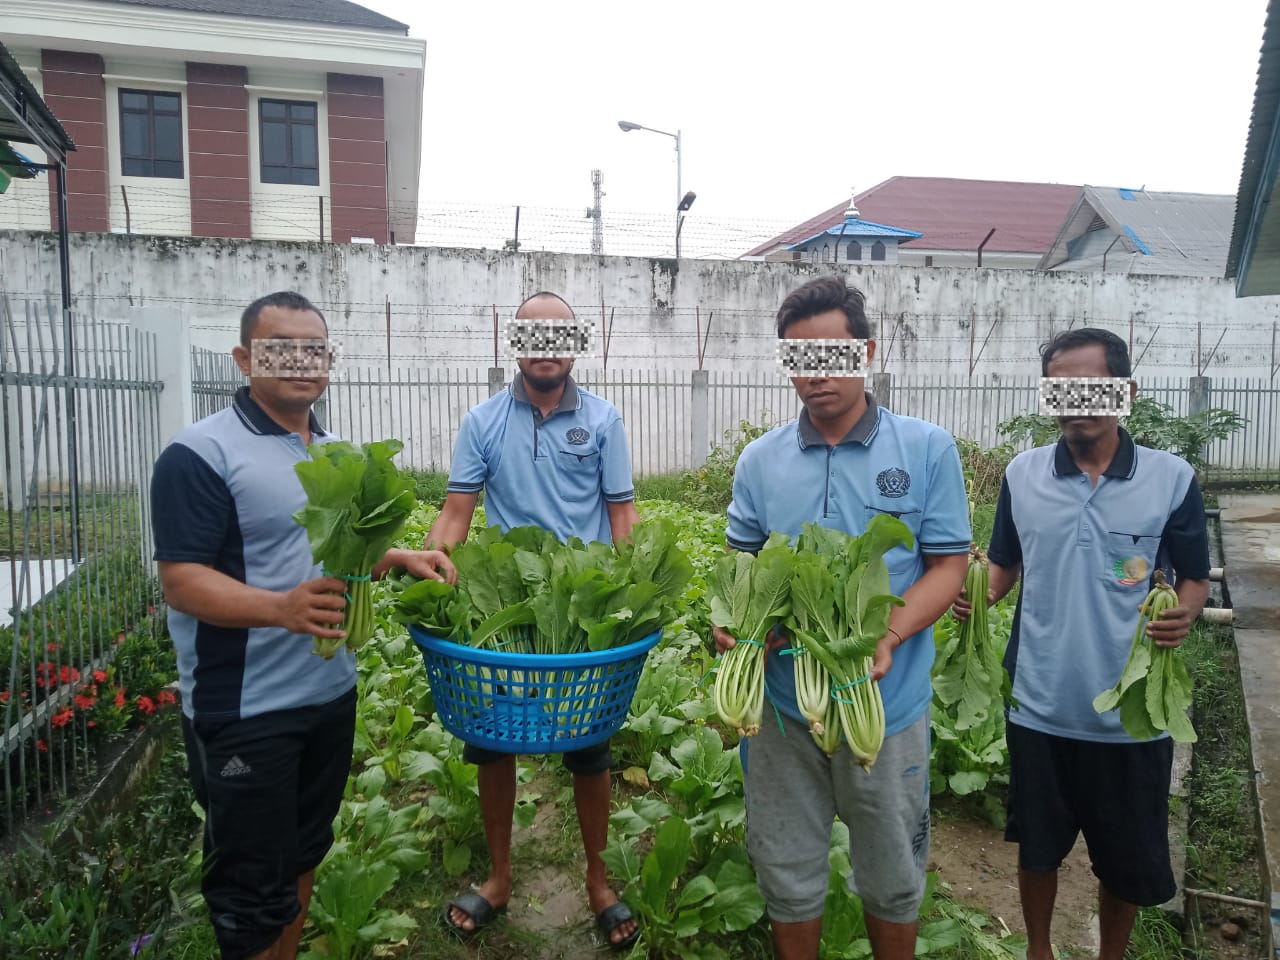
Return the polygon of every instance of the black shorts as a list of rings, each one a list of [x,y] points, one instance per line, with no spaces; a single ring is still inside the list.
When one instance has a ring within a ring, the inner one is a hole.
[[[1078,832],[1083,832],[1095,875],[1108,892],[1122,901],[1142,906],[1162,905],[1176,893],[1176,885],[1169,857],[1168,808],[1173,746],[1169,738],[1137,743],[1102,743],[1058,737],[1008,723],[1006,734],[1010,757],[1010,789],[1005,839],[1019,844],[1019,868],[1032,872],[1055,871],[1074,845]]]
[[[596,745],[577,751],[563,753],[563,761],[565,768],[575,775],[586,776],[594,775],[610,770],[613,762],[609,741],[606,740]],[[467,743],[464,746],[463,757],[464,761],[479,765],[490,764],[513,754],[492,750]]]
[[[332,822],[337,813],[350,770],[354,734],[356,695],[355,688],[328,704],[279,711],[221,724],[182,719],[189,771],[197,800],[205,810],[203,895],[206,900],[223,960],[242,960],[264,951],[298,915],[297,880],[320,863],[333,842]]]

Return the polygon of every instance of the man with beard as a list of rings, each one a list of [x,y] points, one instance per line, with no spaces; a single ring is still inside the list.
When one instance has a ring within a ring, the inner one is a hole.
[[[1115,684],[1126,662],[1139,612],[1155,570],[1163,568],[1178,594],[1179,604],[1148,623],[1147,634],[1160,647],[1181,645],[1207,597],[1209,565],[1203,503],[1192,467],[1173,454],[1138,446],[1118,422],[1116,399],[1137,394],[1125,342],[1107,330],[1086,328],[1062,332],[1042,349],[1043,397],[1071,396],[1057,443],[1020,453],[1006,469],[991,538],[988,597],[960,599],[952,606],[957,617],[966,618],[975,599],[995,604],[1021,579],[1022,586],[1005,660],[1017,708],[1008,712],[1007,734],[1011,768],[1005,840],[1018,843],[1019,890],[1028,938],[1027,960],[1051,960],[1050,930],[1060,865],[1082,831],[1099,887],[1100,960],[1122,960],[1139,906],[1161,905],[1176,892],[1168,849],[1168,801],[1173,750],[1168,736],[1140,742],[1126,734],[1117,710],[1099,714],[1092,706],[1095,695]],[[1106,403],[1093,402],[1101,377],[1112,380]]]
[[[509,388],[468,411],[457,436],[444,507],[428,535],[428,545],[448,549],[465,539],[482,489],[488,522],[504,529],[526,525],[542,527],[564,541],[575,536],[585,541],[616,542],[627,539],[637,518],[626,435],[620,415],[611,403],[579,387],[570,376],[573,359],[520,355],[519,372]],[[491,866],[488,877],[475,892],[462,893],[446,909],[443,920],[463,938],[491,922],[507,905],[512,894],[511,839],[516,791],[516,756],[466,745],[463,758],[478,765],[479,794]],[[601,854],[606,844],[611,788],[611,752],[608,743],[564,754],[564,763],[573,775],[573,788],[586,859],[586,888],[589,906],[610,946],[619,950],[634,944],[639,932],[632,914],[611,889]],[[515,319],[550,330],[575,323],[573,311],[560,296],[542,291],[528,298],[517,310]]]
[[[237,392],[231,406],[182,430],[156,461],[151,492],[155,553],[177,655],[189,773],[197,799],[205,810],[203,890],[223,960],[293,960],[307,913],[315,869],[333,842],[332,825],[350,772],[356,708],[356,659],[343,648],[328,661],[314,654],[313,637],[341,639],[345,583],[322,573],[312,557],[306,530],[292,519],[307,499],[293,466],[308,459],[308,445],[337,439],[324,431],[311,409],[328,384],[328,332],[322,313],[299,293],[279,292],[258,299],[241,314],[241,342],[231,353],[250,383]],[[373,570],[375,577],[396,565],[420,578],[453,579],[456,572],[443,553],[391,549]]]

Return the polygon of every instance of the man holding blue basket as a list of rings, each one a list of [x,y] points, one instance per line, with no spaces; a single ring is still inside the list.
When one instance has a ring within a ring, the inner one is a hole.
[[[561,540],[616,542],[628,539],[637,517],[625,428],[615,406],[577,386],[570,375],[574,357],[585,352],[590,339],[590,325],[578,324],[568,303],[556,294],[540,291],[522,303],[507,331],[509,345],[521,369],[509,388],[468,411],[457,436],[444,507],[428,535],[428,543],[446,550],[465,540],[482,490],[488,522],[505,530],[528,525],[548,530]],[[474,891],[458,896],[445,911],[444,920],[459,936],[468,936],[492,921],[509,903],[512,885],[511,842],[516,793],[516,756],[466,744],[463,758],[478,765],[479,794],[491,867],[487,879]],[[586,886],[589,906],[610,946],[622,950],[634,944],[640,932],[631,913],[610,888],[601,853],[606,844],[611,792],[611,754],[608,742],[564,754],[564,763],[573,775],[574,793],[586,858]]]

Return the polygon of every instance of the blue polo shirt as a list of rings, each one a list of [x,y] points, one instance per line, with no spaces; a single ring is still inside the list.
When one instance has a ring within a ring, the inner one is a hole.
[[[555,534],[562,541],[576,536],[584,541],[612,542],[607,505],[635,500],[625,429],[620,414],[610,402],[580,387],[569,377],[560,403],[547,418],[530,401],[520,373],[508,389],[468,410],[458,431],[447,491],[475,494],[484,489],[487,520],[505,531],[521,525],[538,526]]]
[[[988,555],[993,562],[1008,569],[1022,565],[1021,591],[1005,659],[1018,708],[1009,711],[1009,722],[1048,734],[1096,742],[1133,742],[1121,725],[1118,710],[1099,715],[1092,707],[1094,696],[1117,683],[1127,659],[1142,603],[1157,567],[1187,579],[1208,579],[1209,563],[1203,503],[1193,470],[1184,460],[1166,452],[1137,446],[1123,429],[1117,453],[1094,487],[1076,464],[1065,441],[1021,453],[1007,466]]]
[[[293,468],[310,457],[301,437],[273,421],[242,387],[231,406],[183,429],[157,459],[150,490],[156,561],[203,564],[249,586],[282,593],[320,574],[320,566],[313,563],[306,531],[291,518],[306,505],[306,496]],[[204,722],[226,722],[274,711],[331,702],[351,689],[356,683],[355,658],[343,648],[330,661],[313,654],[313,638],[278,627],[235,628],[210,624],[170,607],[167,618],[177,654],[182,707],[188,717]],[[312,416],[310,427],[313,442],[333,441]]]
[[[867,393],[867,411],[837,446],[828,445],[803,411],[799,419],[775,429],[746,446],[736,466],[727,534],[728,544],[736,550],[758,552],[772,531],[797,537],[806,521],[860,536],[870,518],[881,512],[897,516],[910,528],[916,540],[913,549],[897,546],[885,554],[893,592],[900,597],[923,573],[923,554],[964,554],[971,548],[968,504],[957,447],[950,434],[932,423],[886,411]],[[931,698],[930,672],[935,653],[931,627],[909,637],[895,650],[892,668],[879,684],[886,712],[886,736],[908,727],[928,709]],[[770,699],[780,711],[798,719],[791,657],[769,656],[765,679]]]

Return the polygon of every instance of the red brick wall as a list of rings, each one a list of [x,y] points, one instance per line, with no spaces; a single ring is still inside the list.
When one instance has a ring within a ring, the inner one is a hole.
[[[331,233],[333,242],[349,242],[353,236],[373,238],[378,244],[389,241],[383,90],[381,78],[329,73],[327,81],[328,136],[329,140]]]
[[[108,211],[108,177],[105,90],[102,59],[99,55],[42,49],[43,98],[77,146],[67,157],[68,230],[106,232],[110,229]],[[59,226],[55,175],[50,177],[51,225]]]
[[[187,62],[187,110],[189,141],[188,148],[192,236],[251,238],[249,135],[249,97],[245,85],[248,79],[246,67]]]

